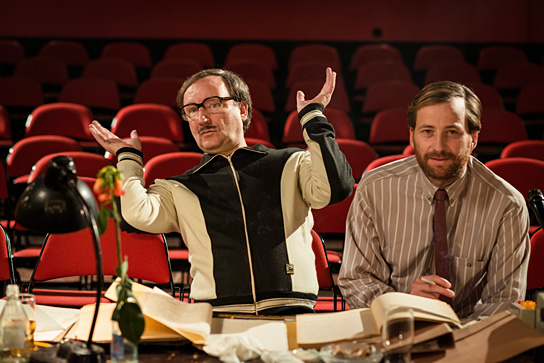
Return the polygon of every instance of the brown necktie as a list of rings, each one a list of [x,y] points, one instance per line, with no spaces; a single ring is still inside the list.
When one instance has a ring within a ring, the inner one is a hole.
[[[451,282],[450,275],[450,257],[448,248],[447,235],[446,214],[444,201],[448,198],[447,192],[443,189],[438,189],[435,193],[434,197],[435,203],[435,210],[433,222],[434,233],[435,265],[436,274]],[[451,298],[441,296],[440,299],[451,305]]]

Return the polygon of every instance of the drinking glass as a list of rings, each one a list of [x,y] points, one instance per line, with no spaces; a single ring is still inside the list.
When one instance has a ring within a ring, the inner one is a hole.
[[[412,308],[400,307],[393,307],[385,310],[384,320],[384,324],[382,328],[382,340],[385,356],[385,362],[392,363],[406,363],[411,362],[411,350],[414,339],[414,320]]]
[[[34,342],[34,335],[36,327],[36,304],[35,295],[28,293],[19,293],[19,299],[27,316],[29,320],[30,329],[30,333],[27,338],[29,342],[30,351],[33,351],[35,349]]]

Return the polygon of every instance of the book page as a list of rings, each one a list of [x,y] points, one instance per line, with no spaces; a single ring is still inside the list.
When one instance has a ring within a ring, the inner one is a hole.
[[[150,291],[146,291],[141,296],[139,300],[144,315],[153,319],[163,324],[195,344],[205,344],[210,333],[210,327],[212,316],[212,306],[207,303],[197,303],[191,304],[180,301],[170,296]]]
[[[144,292],[153,290],[157,292],[159,291],[164,293],[168,295],[167,293],[157,287],[151,288],[139,283],[133,281],[131,291],[135,298],[139,300],[141,296]],[[104,296],[112,301],[117,302],[117,294],[116,290],[118,285],[121,280],[120,278],[116,278],[111,284],[107,290]]]
[[[302,347],[314,345],[318,345],[337,341],[358,339],[373,336],[379,335],[379,329],[369,308],[363,308],[331,313],[305,314],[296,315],[296,323],[297,343]]]
[[[435,322],[446,322],[461,328],[461,322],[449,304],[441,301],[405,293],[391,292],[382,295],[375,299],[371,304],[371,309],[380,331],[383,323],[383,318],[385,314],[385,309],[393,307],[403,307],[412,308],[415,320],[419,320]]]
[[[80,311],[79,309],[71,308],[62,308],[36,304],[36,318],[35,341],[52,341],[60,334],[61,334],[78,320]],[[0,300],[0,311],[2,311],[6,301],[4,300]]]

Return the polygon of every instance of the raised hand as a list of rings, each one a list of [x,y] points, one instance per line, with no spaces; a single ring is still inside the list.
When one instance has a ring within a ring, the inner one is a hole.
[[[141,143],[136,130],[131,131],[130,139],[124,140],[118,137],[107,129],[100,125],[100,123],[95,120],[90,124],[89,129],[91,133],[98,143],[107,151],[116,156],[117,151],[123,147],[127,147],[134,148],[141,151]]]
[[[297,93],[297,111],[299,112],[307,105],[311,103],[319,103],[326,107],[329,103],[332,97],[335,88],[336,78],[336,72],[332,71],[331,67],[327,67],[326,72],[326,78],[325,83],[322,88],[320,92],[317,96],[310,100],[305,100],[305,95],[300,89]]]

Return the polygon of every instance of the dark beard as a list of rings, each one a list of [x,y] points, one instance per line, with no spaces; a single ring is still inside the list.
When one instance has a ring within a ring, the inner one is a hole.
[[[456,180],[462,173],[469,160],[470,154],[465,152],[456,156],[451,153],[430,153],[422,155],[418,151],[417,146],[415,149],[416,160],[426,176],[430,179],[441,181]],[[454,161],[451,165],[443,169],[438,169],[430,167],[428,164],[429,158],[444,158],[444,157]]]

